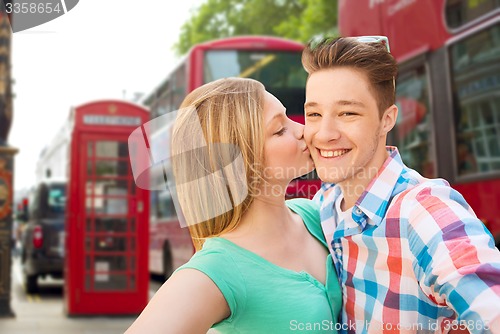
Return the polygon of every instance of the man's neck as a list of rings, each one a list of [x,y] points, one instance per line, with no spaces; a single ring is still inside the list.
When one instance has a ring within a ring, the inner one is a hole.
[[[341,209],[344,211],[349,209],[355,205],[358,200],[362,195],[372,181],[377,176],[379,172],[389,155],[384,146],[384,153],[379,155],[379,157],[375,157],[370,165],[365,167],[351,178],[339,183],[343,196],[343,200],[341,204]]]

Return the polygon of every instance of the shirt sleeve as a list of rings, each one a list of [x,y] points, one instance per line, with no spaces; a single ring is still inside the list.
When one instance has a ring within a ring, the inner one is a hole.
[[[415,273],[423,292],[438,305],[447,306],[457,312],[459,321],[465,321],[471,333],[500,333],[500,263],[500,252],[496,249],[491,235],[484,225],[475,215],[460,193],[445,185],[424,187],[403,200],[401,212],[408,212],[408,240],[416,262]]]
[[[221,292],[226,300],[231,311],[231,315],[225,320],[230,322],[243,313],[245,308],[244,301],[246,301],[246,287],[242,276],[233,258],[223,249],[216,249],[204,250],[199,251],[185,264],[176,270],[180,270],[189,268],[198,270],[205,274],[214,282]]]

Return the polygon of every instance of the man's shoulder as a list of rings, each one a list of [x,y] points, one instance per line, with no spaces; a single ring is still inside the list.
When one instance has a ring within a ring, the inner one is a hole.
[[[421,200],[428,197],[432,197],[447,198],[453,197],[452,194],[458,194],[458,192],[452,188],[448,182],[443,179],[437,178],[435,179],[422,179],[417,182],[419,183],[407,184],[406,183],[406,187],[395,194],[394,193],[393,202],[395,202],[399,200],[403,201],[416,200]]]
[[[458,214],[457,210],[462,212],[462,216],[471,214],[473,218],[475,215],[471,208],[462,195],[456,190],[452,188],[446,180],[442,179],[427,179],[419,183],[408,187],[394,196],[390,204],[388,212],[388,216],[392,216],[396,215],[409,218],[421,215],[422,214],[434,216],[435,210],[440,209],[443,215],[448,209]]]

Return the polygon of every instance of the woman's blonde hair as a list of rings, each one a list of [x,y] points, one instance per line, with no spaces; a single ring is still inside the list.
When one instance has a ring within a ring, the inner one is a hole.
[[[196,250],[200,250],[206,238],[216,236],[235,228],[259,191],[263,176],[264,142],[263,109],[265,87],[259,82],[251,79],[235,78],[225,78],[203,85],[192,92],[184,99],[172,130],[172,164],[175,185],[182,216],[190,231]]]

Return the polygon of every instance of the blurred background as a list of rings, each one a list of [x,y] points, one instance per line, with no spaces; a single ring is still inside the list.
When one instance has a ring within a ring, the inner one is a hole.
[[[268,90],[283,102],[290,117],[302,123],[306,75],[300,63],[301,49],[310,39],[331,36],[388,35],[391,52],[399,63],[396,95],[400,115],[388,141],[398,147],[405,163],[428,178],[443,177],[461,192],[496,240],[500,239],[500,0],[441,0],[425,1],[403,0],[186,0],[175,4],[167,1],[85,0],[53,21],[12,34],[4,13],[0,45],[0,143],[4,148],[0,153],[0,217],[10,251],[2,253],[13,259],[0,275],[9,289],[0,300],[0,315],[18,307],[38,298],[52,277],[61,284],[57,300],[64,315],[119,315],[136,314],[163,281],[194,253],[187,229],[180,228],[173,201],[167,188],[149,191],[136,187],[130,166],[127,140],[132,131],[149,120],[176,110],[187,93],[206,82],[229,76],[251,77],[263,82]],[[291,183],[286,197],[312,197],[321,183],[312,173]],[[149,127],[143,134],[147,141],[161,140],[165,134],[162,128]],[[154,174],[144,176],[156,184],[165,180]],[[120,298],[130,301],[128,307],[116,307]],[[12,280],[6,279],[12,268]]]

